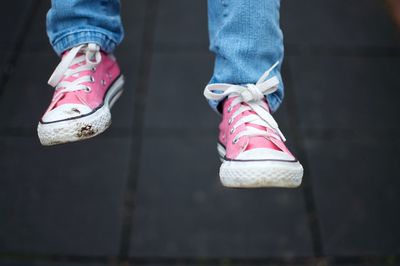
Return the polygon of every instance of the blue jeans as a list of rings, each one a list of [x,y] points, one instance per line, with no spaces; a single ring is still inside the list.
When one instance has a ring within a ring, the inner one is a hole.
[[[223,83],[240,84],[255,83],[264,72],[277,61],[282,62],[283,58],[283,36],[279,26],[279,16],[280,0],[208,0],[208,21],[210,45],[210,49],[215,55],[214,71],[210,83]],[[47,32],[51,43],[55,51],[59,54],[77,45],[90,42],[99,44],[105,52],[111,53],[114,49],[123,39],[124,33],[120,15],[120,0],[52,0],[52,6],[47,15]],[[280,64],[270,73],[280,78],[280,86],[276,92],[268,96],[268,101],[272,111],[276,111],[283,99],[283,84],[281,79],[280,70]],[[219,102],[210,102],[211,106],[216,109]]]

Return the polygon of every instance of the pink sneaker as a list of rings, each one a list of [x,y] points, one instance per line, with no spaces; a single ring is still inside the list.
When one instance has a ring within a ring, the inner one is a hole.
[[[114,57],[101,51],[99,46],[95,44],[85,44],[73,48],[64,54],[61,61],[50,78],[48,83],[56,89],[49,107],[39,122],[38,127],[38,135],[42,145],[53,145],[81,140],[93,137],[105,131],[111,125],[111,116],[110,109],[117,99],[121,96],[124,80],[116,61]]]
[[[226,98],[223,103],[222,120],[219,126],[220,130],[218,148],[222,163],[220,170],[220,178],[223,185],[229,187],[296,187],[301,184],[303,173],[303,168],[299,161],[294,157],[284,144],[285,139],[277,124],[271,115],[265,97],[277,89],[279,81],[275,76],[266,80],[272,67],[260,79],[256,84],[249,84],[245,86],[226,84],[211,84],[207,86],[204,92],[205,97],[210,100],[220,100]]]

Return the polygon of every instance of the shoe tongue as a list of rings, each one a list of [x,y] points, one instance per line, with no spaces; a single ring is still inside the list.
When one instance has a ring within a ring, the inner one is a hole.
[[[72,92],[67,92],[62,95],[60,100],[58,100],[54,107],[55,108],[61,105],[65,104],[69,104],[73,103],[74,104],[79,103],[77,104],[82,104],[81,98],[85,99],[84,98],[84,94],[80,91],[76,91]],[[87,70],[88,71],[83,71],[65,78],[65,75],[62,80],[65,81],[72,82],[77,79],[85,75],[90,75],[91,71]],[[86,64],[82,62],[70,66],[69,69],[74,69],[84,64]],[[85,54],[81,52],[76,55],[78,56],[83,55]],[[68,50],[67,52],[63,54],[63,56],[68,54],[69,52]],[[79,95],[80,97],[76,96]],[[82,83],[85,84],[87,83]],[[61,87],[60,90],[62,89]]]
[[[252,136],[254,137],[249,137],[248,145],[246,146],[245,151],[251,150],[257,148],[267,148],[279,151],[282,151],[276,145],[269,140],[264,137],[256,136]]]
[[[280,151],[281,149],[272,142],[265,137],[261,136],[247,136],[248,140],[248,143],[245,149],[246,150],[250,150],[256,148],[267,148],[276,150]],[[264,127],[257,125],[248,124],[247,126],[249,127],[253,127],[264,131],[265,129],[266,131],[265,127]]]
[[[272,142],[266,138],[261,136],[248,136],[248,143],[245,149],[246,150],[250,150],[256,148],[267,148],[276,150],[280,151],[281,149],[278,147]],[[256,124],[249,123],[246,123],[247,128],[248,127],[252,127],[264,131],[268,130],[264,127]],[[252,110],[248,110],[248,111],[243,112],[243,116],[246,116],[252,114],[256,114],[256,112]],[[264,100],[262,106],[268,110],[268,106],[266,102]]]
[[[76,93],[64,93],[61,99],[56,102],[58,103],[55,104],[53,109],[64,104],[82,104],[82,102],[77,96],[79,92],[74,92]]]

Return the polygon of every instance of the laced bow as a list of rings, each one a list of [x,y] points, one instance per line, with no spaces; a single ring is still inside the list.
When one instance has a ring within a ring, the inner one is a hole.
[[[76,91],[81,90],[90,91],[90,88],[82,83],[89,82],[94,82],[93,76],[87,75],[83,75],[79,77],[79,73],[90,70],[94,71],[97,65],[101,62],[101,58],[100,47],[95,44],[84,44],[79,46],[72,48],[66,56],[64,56],[62,60],[56,68],[50,78],[48,84],[57,89],[61,88],[54,97],[54,102],[58,99],[64,94],[68,92]],[[78,77],[78,78],[72,81],[66,81],[65,79],[72,76]],[[70,67],[74,65],[79,65],[78,67],[72,68]]]
[[[207,99],[220,101],[227,97],[236,97],[231,103],[227,110],[230,112],[236,104],[246,103],[246,105],[241,105],[232,115],[228,123],[231,124],[236,117],[246,111],[252,111],[255,113],[244,116],[233,125],[231,132],[232,133],[241,125],[247,123],[261,126],[267,128],[267,130],[261,130],[255,127],[246,127],[246,130],[239,132],[235,137],[233,141],[235,144],[242,136],[262,136],[268,138],[274,138],[279,140],[286,141],[285,137],[280,130],[277,123],[267,109],[265,109],[261,103],[265,96],[274,92],[278,89],[279,81],[277,77],[275,76],[268,78],[271,71],[280,63],[278,61],[262,75],[256,84],[236,85],[220,83],[208,85],[204,91],[204,95]],[[268,128],[273,130],[275,132],[271,132]]]

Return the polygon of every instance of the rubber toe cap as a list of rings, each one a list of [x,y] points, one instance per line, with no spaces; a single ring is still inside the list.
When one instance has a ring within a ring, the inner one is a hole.
[[[291,155],[277,150],[266,148],[256,148],[246,151],[245,151],[239,154],[236,159],[239,160],[285,160],[290,161],[297,160]]]
[[[64,104],[48,112],[42,117],[42,121],[45,122],[50,122],[68,119],[71,118],[77,117],[90,113],[92,110],[87,106],[80,104]]]

